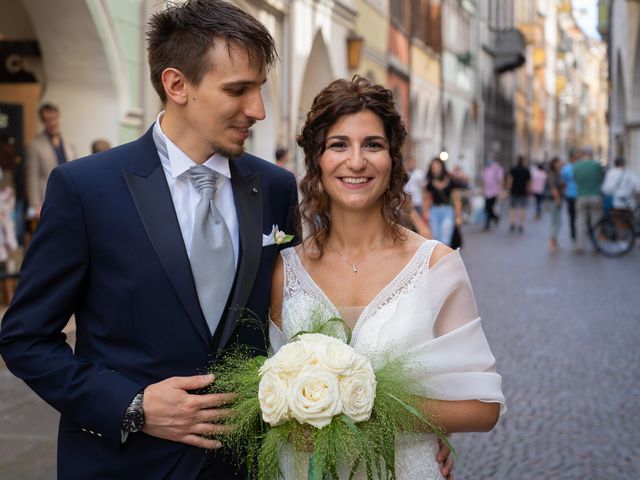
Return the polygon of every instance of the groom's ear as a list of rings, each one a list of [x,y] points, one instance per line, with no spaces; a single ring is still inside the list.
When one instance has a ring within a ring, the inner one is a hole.
[[[188,83],[184,75],[180,70],[173,68],[166,68],[162,73],[161,77],[163,86],[167,97],[167,101],[170,101],[179,105],[186,105],[188,98]]]

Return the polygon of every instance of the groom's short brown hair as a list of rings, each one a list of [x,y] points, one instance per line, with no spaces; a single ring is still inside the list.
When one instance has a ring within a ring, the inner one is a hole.
[[[166,95],[162,82],[162,72],[167,68],[175,68],[183,73],[189,82],[197,86],[204,75],[213,67],[209,53],[215,39],[225,40],[230,55],[233,48],[246,48],[251,65],[258,70],[267,69],[275,63],[278,57],[273,38],[263,24],[239,8],[225,1],[219,0],[188,0],[181,4],[171,4],[168,8],[153,15],[146,29],[147,47],[151,81],[162,102],[166,102]]]

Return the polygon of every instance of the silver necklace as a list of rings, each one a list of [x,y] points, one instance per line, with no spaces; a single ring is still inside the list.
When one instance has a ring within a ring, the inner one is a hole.
[[[327,245],[341,257],[345,263],[347,263],[351,268],[353,273],[358,273],[357,267],[365,260],[371,252],[379,246],[382,242],[377,243],[373,247],[368,250],[360,261],[354,263],[350,261],[339,251],[328,242],[327,241]]]

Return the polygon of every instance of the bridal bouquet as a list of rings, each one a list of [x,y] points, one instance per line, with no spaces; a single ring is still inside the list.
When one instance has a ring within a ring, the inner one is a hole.
[[[339,468],[350,472],[352,477],[359,468],[365,471],[368,479],[395,479],[395,436],[397,432],[430,430],[448,444],[447,438],[417,408],[417,396],[426,396],[424,389],[415,381],[408,361],[398,356],[386,355],[374,371],[370,360],[343,341],[323,333],[330,322],[343,322],[339,319],[331,319],[311,331],[297,334],[292,342],[285,345],[272,357],[253,357],[238,350],[232,352],[213,370],[217,378],[211,391],[237,393],[232,415],[227,422],[233,427],[233,433],[221,439],[225,445],[235,451],[237,458],[245,458],[250,478],[260,480],[276,480],[279,476],[280,453],[286,443],[291,443],[295,449],[309,453],[308,480],[339,479]]]

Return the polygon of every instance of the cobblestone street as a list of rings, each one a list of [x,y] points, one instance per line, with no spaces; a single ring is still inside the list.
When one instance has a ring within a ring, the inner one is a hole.
[[[454,444],[461,453],[455,472],[458,480],[482,479],[537,480],[541,479],[606,480],[640,478],[640,442],[639,423],[640,375],[637,367],[640,363],[640,247],[624,258],[612,259],[596,255],[577,256],[570,253],[566,218],[560,235],[562,250],[557,256],[549,256],[546,245],[549,217],[545,216],[538,222],[530,222],[523,235],[509,234],[503,220],[498,231],[487,233],[471,228],[467,229],[467,245],[463,251],[487,334],[502,374],[508,411],[491,434],[470,434],[454,436]]]
[[[508,411],[491,433],[455,435],[452,440],[460,455],[456,465],[456,480],[536,480],[540,479],[611,480],[640,478],[640,426],[638,402],[640,398],[640,348],[640,247],[625,257],[612,259],[590,254],[579,256],[570,254],[566,222],[561,233],[561,252],[553,257],[548,254],[546,244],[549,217],[545,216],[538,222],[531,221],[523,234],[509,234],[504,221],[498,230],[486,233],[473,226],[466,227],[463,255],[474,286],[485,329],[498,363],[508,404]],[[55,442],[57,415],[9,373],[0,361],[0,479],[55,479]]]

